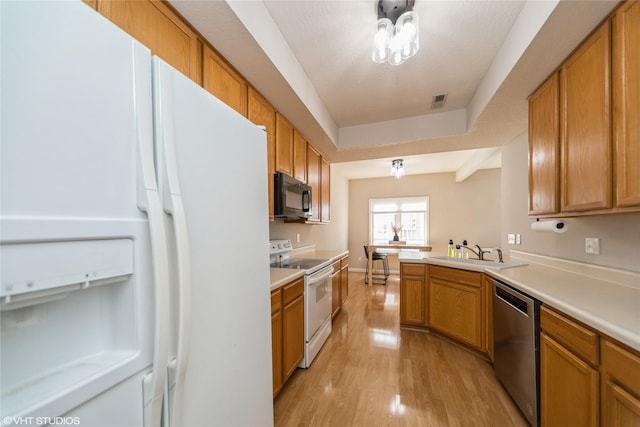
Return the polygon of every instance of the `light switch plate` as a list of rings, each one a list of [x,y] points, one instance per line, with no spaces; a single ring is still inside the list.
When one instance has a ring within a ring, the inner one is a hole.
[[[590,254],[596,254],[596,255],[600,254],[600,245],[599,238],[585,238],[585,253]]]
[[[520,245],[521,243],[521,236],[520,234],[516,234],[515,239],[515,243],[516,245]]]
[[[507,240],[508,244],[512,244],[512,245],[516,244],[516,241],[515,234],[508,234],[508,238]]]

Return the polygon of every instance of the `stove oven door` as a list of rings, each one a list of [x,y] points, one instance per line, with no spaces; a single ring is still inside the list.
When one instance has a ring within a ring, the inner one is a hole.
[[[313,274],[305,276],[305,340],[307,343],[311,341],[313,337],[323,324],[331,315],[332,288],[331,283],[331,274],[334,268],[330,265]]]

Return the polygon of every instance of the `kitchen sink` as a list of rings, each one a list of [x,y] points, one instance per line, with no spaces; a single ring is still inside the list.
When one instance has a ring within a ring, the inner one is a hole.
[[[436,256],[434,257],[429,257],[428,260],[438,260],[433,264],[456,266],[462,264],[478,266],[484,268],[491,268],[500,269],[523,266],[528,264],[524,262],[512,261],[506,261],[501,263],[497,261],[491,260],[468,259],[464,258],[452,258],[445,256]]]

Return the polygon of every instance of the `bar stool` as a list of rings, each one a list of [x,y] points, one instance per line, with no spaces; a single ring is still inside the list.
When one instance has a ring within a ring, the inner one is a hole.
[[[389,269],[388,262],[386,254],[379,253],[374,251],[372,254],[372,266],[375,272],[375,261],[382,261],[383,267],[383,277],[380,277],[380,275],[372,274],[372,278],[375,283],[376,279],[381,280],[381,283],[377,283],[375,284],[380,284],[385,285],[387,279],[389,275]],[[368,284],[369,263],[368,262],[369,257],[368,250],[368,245],[363,245],[366,259],[365,284]]]

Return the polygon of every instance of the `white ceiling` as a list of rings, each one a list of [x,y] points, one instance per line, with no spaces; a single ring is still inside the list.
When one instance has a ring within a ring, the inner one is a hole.
[[[170,0],[171,4],[242,74],[332,163],[354,162],[343,166],[350,178],[388,175],[391,158],[404,158],[408,173],[463,171],[471,164],[481,168],[499,166],[499,154],[490,156],[485,148],[502,146],[527,130],[527,97],[561,62],[615,5],[617,1],[563,1],[551,0],[517,1],[448,1],[416,0],[414,9],[420,18],[420,48],[416,56],[399,66],[372,63],[371,42],[376,19],[376,0]],[[444,108],[431,110],[431,97],[444,93],[449,94]]]

